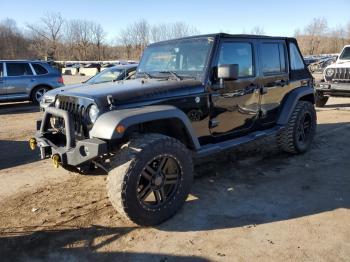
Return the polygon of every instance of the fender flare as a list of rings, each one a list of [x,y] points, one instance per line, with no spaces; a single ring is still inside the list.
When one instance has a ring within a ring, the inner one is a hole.
[[[304,97],[310,95],[315,96],[315,91],[312,87],[308,86],[303,86],[305,87],[300,87],[295,89],[288,93],[288,94],[282,105],[282,106],[277,122],[278,125],[285,125],[287,124],[292,113],[298,101],[302,99],[302,97]]]
[[[189,137],[195,149],[199,149],[200,145],[190,121],[184,112],[177,108],[173,106],[167,105],[157,105],[153,106],[148,106],[135,108],[116,110],[107,112],[103,114],[97,119],[92,128],[89,134],[91,138],[96,138],[108,140],[115,139],[119,139],[123,137],[124,133],[120,134],[116,132],[116,127],[120,125],[124,126],[126,131],[130,126],[145,123],[151,121],[166,119],[177,119],[181,121],[184,126]]]

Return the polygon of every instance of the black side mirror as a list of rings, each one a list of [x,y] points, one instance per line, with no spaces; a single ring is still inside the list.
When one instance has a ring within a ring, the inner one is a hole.
[[[238,79],[239,71],[239,65],[237,64],[227,64],[223,65],[219,65],[217,71],[217,78],[221,80],[219,81],[225,81],[236,80]]]

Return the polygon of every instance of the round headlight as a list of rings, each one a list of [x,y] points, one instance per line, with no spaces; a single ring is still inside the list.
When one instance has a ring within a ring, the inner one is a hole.
[[[92,124],[93,123],[96,121],[96,120],[98,116],[99,111],[96,105],[91,105],[89,108],[88,112],[89,118]]]
[[[334,72],[334,69],[332,68],[328,68],[325,73],[326,73],[326,76],[329,77],[333,76]]]

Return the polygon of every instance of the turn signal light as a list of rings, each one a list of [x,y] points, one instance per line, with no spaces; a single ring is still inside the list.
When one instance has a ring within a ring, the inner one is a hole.
[[[116,128],[117,133],[121,134],[125,132],[125,127],[122,125],[118,125]]]

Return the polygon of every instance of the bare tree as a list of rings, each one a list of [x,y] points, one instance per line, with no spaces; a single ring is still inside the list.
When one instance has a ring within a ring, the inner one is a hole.
[[[62,28],[64,23],[64,19],[62,17],[60,13],[46,13],[44,17],[42,17],[38,23],[34,24],[27,24],[27,27],[32,31],[33,35],[33,39],[36,41],[42,41],[47,44],[47,55],[56,58],[57,54],[57,48],[60,40],[62,36]]]
[[[265,33],[264,29],[262,27],[256,26],[251,29],[251,34],[254,35],[264,35]]]
[[[167,24],[160,24],[152,26],[151,31],[150,30],[151,35],[150,38],[152,42],[156,42],[176,38],[186,37],[187,36],[199,34],[199,31],[195,28],[188,25],[182,22],[175,22],[177,23]]]
[[[314,18],[312,22],[306,26],[304,34],[309,36],[310,38],[309,45],[309,54],[312,55],[316,53],[317,53],[319,46],[321,42],[321,38],[327,33],[328,25],[327,20],[324,18]]]
[[[92,38],[93,42],[95,45],[97,49],[97,60],[101,60],[101,50],[103,42],[105,38],[106,34],[103,29],[101,25],[99,24],[93,23],[92,26],[91,30],[92,32]]]

